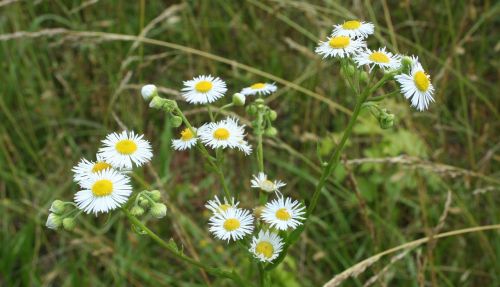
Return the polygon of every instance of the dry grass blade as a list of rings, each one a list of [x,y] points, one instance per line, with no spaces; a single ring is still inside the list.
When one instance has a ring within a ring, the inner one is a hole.
[[[412,241],[387,250],[386,250],[368,258],[358,263],[339,274],[323,285],[325,287],[333,287],[338,286],[344,282],[347,279],[351,277],[356,277],[369,267],[379,260],[381,258],[386,255],[402,250],[410,249],[428,242],[433,239],[442,238],[470,233],[485,231],[490,230],[496,230],[500,229],[500,223],[495,225],[490,225],[480,226],[456,230],[448,232],[442,233],[436,235],[431,237],[427,237]]]

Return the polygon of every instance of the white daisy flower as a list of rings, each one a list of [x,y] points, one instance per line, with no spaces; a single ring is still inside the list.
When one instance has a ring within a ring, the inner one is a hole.
[[[217,196],[214,197],[216,198],[212,200],[208,200],[207,204],[205,204],[205,207],[210,210],[214,213],[218,213],[227,211],[230,208],[236,208],[240,204],[233,198],[232,197],[229,201],[228,199],[224,197],[223,199],[224,203],[221,202]]]
[[[277,88],[277,86],[273,83],[264,83],[258,82],[260,83],[255,83],[248,87],[242,89],[240,93],[246,96],[253,95],[267,95],[276,92]]]
[[[254,218],[248,210],[237,208],[230,208],[225,211],[216,213],[210,218],[209,223],[210,226],[209,231],[214,234],[215,237],[222,240],[227,240],[228,242],[231,240],[235,241],[241,239],[247,234],[251,234],[254,228],[253,224]]]
[[[114,167],[110,163],[106,162],[99,154],[96,157],[97,161],[90,161],[84,158],[82,158],[76,166],[74,166],[72,170],[74,174],[73,178],[75,182],[80,183],[88,178],[90,174],[99,172],[107,169],[111,169]]]
[[[181,91],[183,96],[187,102],[195,104],[204,104],[211,103],[215,101],[224,96],[227,90],[225,82],[218,77],[214,77],[210,75],[200,75],[202,76],[195,77],[191,80],[183,81],[184,87]]]
[[[401,56],[396,54],[394,56],[391,52],[387,52],[385,46],[377,51],[368,49],[359,53],[354,59],[358,65],[358,67],[366,65],[370,66],[370,73],[374,67],[377,66],[385,70],[395,70],[401,67]]]
[[[286,230],[289,228],[295,229],[295,228],[303,223],[300,221],[306,219],[301,216],[305,214],[305,208],[302,204],[295,200],[288,198],[279,197],[279,198],[267,203],[265,206],[261,216],[264,221],[271,225],[271,227],[274,227],[280,230]]]
[[[363,21],[351,20],[350,21],[346,21],[342,24],[334,25],[334,29],[332,33],[333,36],[347,36],[353,38],[365,38],[374,33],[374,25]]]
[[[430,76],[426,74],[422,67],[417,58],[412,57],[413,63],[411,69],[410,74],[403,74],[395,76],[396,81],[400,84],[401,90],[405,97],[406,98],[411,100],[411,105],[421,112],[427,109],[431,102],[435,102],[432,96],[434,92],[434,88],[430,80]]]
[[[224,149],[228,147],[231,148],[236,148],[248,155],[250,154],[252,150],[249,144],[244,139],[245,136],[244,125],[239,126],[237,118],[227,118],[224,120],[217,122],[206,123],[198,129],[197,133],[201,141],[206,145],[214,149],[220,148]]]
[[[251,187],[254,188],[258,188],[264,191],[269,192],[276,191],[274,192],[279,192],[280,188],[286,185],[287,184],[279,180],[276,180],[272,181],[268,179],[266,174],[260,171],[257,175],[253,175],[253,179],[251,181]]]
[[[121,133],[111,133],[102,142],[105,146],[99,149],[99,154],[105,161],[118,168],[132,168],[133,164],[137,166],[141,166],[150,161],[152,157],[151,146],[147,140],[143,139],[143,135],[138,135],[133,132],[124,131]]]
[[[341,58],[348,57],[352,56],[362,51],[366,47],[366,43],[361,39],[355,39],[348,36],[330,36],[326,42],[320,42],[318,46],[315,50],[315,52],[323,57],[323,59],[330,57],[337,57]]]
[[[280,253],[283,249],[284,244],[282,238],[273,232],[260,230],[257,237],[254,236],[249,251],[254,254],[254,256],[262,262],[271,262],[278,257]]]
[[[173,139],[172,142],[172,147],[176,150],[184,150],[189,149],[196,145],[197,141],[197,138],[195,133],[194,135],[190,128],[185,128],[180,134],[180,138],[178,139]],[[193,128],[195,132],[196,132],[196,128]]]
[[[87,213],[91,213],[108,212],[119,207],[125,203],[132,192],[132,188],[129,177],[115,170],[107,169],[96,173],[89,174],[89,178],[81,183],[83,189],[75,194],[75,202],[80,209]]]

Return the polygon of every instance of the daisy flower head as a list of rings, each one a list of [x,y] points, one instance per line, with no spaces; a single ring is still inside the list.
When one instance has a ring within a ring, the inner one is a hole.
[[[125,203],[132,192],[132,188],[129,177],[113,169],[107,169],[96,173],[90,174],[88,178],[81,183],[82,189],[75,194],[75,202],[78,208],[82,210],[86,213],[93,213],[97,215],[100,212],[106,213],[119,207]]]
[[[358,66],[358,67],[366,65],[370,66],[370,73],[375,66],[386,70],[394,70],[398,69],[401,65],[401,56],[396,54],[392,54],[391,52],[387,52],[385,47],[384,47],[377,50],[370,50],[368,49],[359,53],[354,59]]]
[[[257,237],[254,236],[249,250],[254,256],[262,262],[271,262],[278,257],[283,248],[284,243],[281,237],[275,233],[267,231],[260,230]]]
[[[224,149],[229,147],[238,149],[248,155],[250,154],[252,150],[248,143],[244,139],[245,136],[244,125],[239,125],[238,120],[230,117],[217,122],[206,123],[198,129],[198,135],[202,143],[214,149],[220,148]]]
[[[362,51],[366,47],[366,43],[361,39],[356,39],[349,36],[343,35],[339,35],[337,36],[333,35],[324,42],[320,42],[315,51],[315,52],[323,57],[323,59],[330,57],[336,57],[340,58],[349,57],[354,55]]]
[[[403,94],[407,99],[411,100],[411,105],[420,111],[427,110],[431,102],[434,102],[433,96],[434,88],[431,82],[430,77],[423,69],[417,58],[413,58],[413,61],[410,72],[409,74],[401,74],[395,76],[395,80],[400,84],[401,90]]]
[[[252,233],[254,228],[253,224],[254,218],[248,210],[237,208],[229,208],[225,211],[216,213],[210,218],[209,223],[210,227],[209,230],[216,238],[229,241],[231,240],[235,241],[241,239],[246,235]]]
[[[261,216],[264,221],[271,225],[271,227],[274,227],[280,230],[286,230],[289,228],[295,229],[295,228],[303,223],[301,221],[305,219],[305,218],[301,216],[305,214],[305,208],[302,204],[295,200],[288,198],[279,197],[279,198],[267,203],[265,206]]]
[[[221,202],[217,196],[214,197],[216,198],[212,200],[208,200],[205,206],[208,209],[213,213],[215,214],[224,212],[231,208],[236,208],[240,204],[233,198],[232,197],[229,201],[228,199],[224,197],[223,199],[224,203]]]
[[[353,38],[366,38],[370,35],[374,33],[374,24],[361,21],[354,20],[350,20],[345,22],[342,24],[334,25],[334,29],[331,36],[347,36]]]
[[[254,188],[258,188],[264,191],[269,192],[279,192],[280,188],[286,185],[287,184],[279,180],[276,180],[272,181],[268,179],[266,174],[260,171],[257,175],[253,175],[253,179],[251,181],[251,187]]]
[[[240,93],[246,96],[253,95],[268,95],[273,93],[277,91],[277,86],[273,83],[267,83],[257,82],[259,83],[255,83],[248,87],[243,88]]]
[[[191,148],[196,145],[197,141],[196,130],[196,128],[193,128],[194,132],[189,128],[186,128],[180,132],[180,138],[172,140],[172,147],[176,150],[186,150]]]
[[[137,166],[141,166],[150,161],[152,157],[151,146],[147,140],[143,139],[143,135],[139,135],[132,132],[123,131],[122,133],[110,133],[102,142],[105,147],[99,148],[99,154],[103,159],[114,167],[121,168],[132,168],[134,163]]]
[[[226,84],[222,79],[208,75],[200,75],[202,76],[195,77],[191,80],[185,81],[183,82],[184,86],[181,91],[182,92],[182,96],[188,103],[197,104],[204,104],[211,103],[215,101],[224,96],[227,90]]]
[[[111,164],[103,160],[102,156],[98,154],[96,157],[97,161],[90,161],[84,158],[81,159],[76,166],[73,167],[72,170],[74,174],[73,178],[75,182],[80,183],[88,178],[90,174],[113,168]]]

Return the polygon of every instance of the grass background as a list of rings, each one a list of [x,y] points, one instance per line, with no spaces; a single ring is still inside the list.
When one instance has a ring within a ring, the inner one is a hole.
[[[183,81],[199,74],[215,74],[226,80],[232,93],[253,82],[267,80],[259,70],[293,83],[286,86],[278,80],[280,91],[267,102],[279,113],[279,137],[265,141],[266,168],[272,176],[287,180],[286,195],[309,200],[319,173],[316,145],[320,143],[319,153],[326,158],[349,118],[339,105],[348,109],[354,106],[354,97],[340,76],[336,62],[320,60],[313,52],[316,42],[330,33],[331,25],[353,17],[375,23],[376,35],[368,40],[371,47],[386,45],[393,51],[418,55],[434,80],[436,102],[424,113],[415,112],[401,95],[383,102],[398,117],[396,128],[382,131],[368,113],[363,113],[345,152],[346,164],[335,171],[306,233],[271,277],[276,286],[318,286],[364,258],[409,241],[431,235],[436,226],[442,231],[499,223],[499,98],[498,73],[500,44],[498,34],[500,4],[493,1],[295,1],[290,0],[246,1],[0,1],[0,196],[0,286],[231,286],[231,282],[205,276],[198,270],[177,261],[147,238],[136,235],[123,215],[83,216],[75,232],[54,232],[44,227],[48,208],[54,199],[70,200],[78,187],[72,182],[71,167],[83,156],[92,158],[105,134],[127,127],[144,133],[153,143],[155,154],[152,164],[134,174],[137,189],[160,188],[170,207],[167,218],[147,224],[165,239],[174,238],[188,254],[218,266],[233,266],[249,278],[257,276],[251,265],[237,250],[208,236],[203,204],[210,196],[221,192],[215,176],[201,167],[198,153],[173,153],[169,147],[171,138],[178,133],[160,112],[148,109],[137,91],[143,83],[155,83],[170,97],[177,97]],[[345,286],[362,286],[373,274],[380,274],[377,286],[499,286],[500,235],[497,230],[444,239],[415,249],[383,271],[391,257],[380,260],[354,280],[345,281]],[[249,179],[256,167],[250,159],[233,153],[225,167],[233,189],[249,201],[242,206],[250,207]],[[195,124],[208,120],[205,110],[182,104]],[[133,42],[137,34],[163,42]],[[197,56],[190,48],[210,53]],[[444,208],[450,190],[451,204]],[[244,109],[234,110],[245,118]],[[216,104],[231,101],[228,96]],[[166,42],[182,45],[171,47]]]

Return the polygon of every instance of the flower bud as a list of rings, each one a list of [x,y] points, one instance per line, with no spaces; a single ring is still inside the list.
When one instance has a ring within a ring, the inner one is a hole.
[[[344,75],[348,76],[349,77],[353,77],[356,71],[356,69],[353,65],[349,64],[348,63],[345,67],[344,65]]]
[[[264,100],[261,98],[257,98],[255,101],[256,104],[264,104]]]
[[[65,206],[65,202],[64,202],[60,200],[54,200],[49,210],[51,212],[59,215],[64,213],[66,208]]]
[[[159,96],[154,96],[156,97],[153,97],[150,103],[149,107],[157,109],[165,110],[163,111],[170,113],[174,111],[177,107],[177,105],[176,101],[167,99],[165,99]]]
[[[74,230],[76,223],[75,219],[71,217],[67,217],[62,220],[62,225],[65,230],[70,231]]]
[[[256,106],[254,105],[250,105],[246,107],[246,110],[248,114],[253,116],[254,115],[256,114],[257,110]]]
[[[171,121],[171,125],[176,128],[181,126],[183,121],[181,117],[179,116],[172,116]]]
[[[404,56],[401,61],[402,67],[402,72],[404,73],[408,73],[411,69],[412,64],[413,66],[413,61],[411,57],[405,56]]]
[[[142,216],[144,214],[145,210],[141,207],[136,205],[137,206],[132,207],[130,211],[130,213],[134,216]]]
[[[261,216],[264,209],[264,206],[258,206],[253,209],[253,213],[255,217],[255,218],[259,219]]]
[[[378,118],[379,124],[382,129],[388,129],[394,126],[395,115],[390,113],[388,113],[386,109],[383,109],[380,113],[379,117]]]
[[[366,71],[361,71],[360,74],[360,79],[361,81],[366,83],[366,81],[367,83],[369,79],[368,74]]]
[[[50,229],[56,230],[57,229],[61,226],[62,222],[62,221],[61,217],[53,213],[50,213],[47,219],[46,223],[46,227]]]
[[[139,206],[143,207],[144,208],[148,208],[150,206],[150,202],[145,198],[141,198],[140,200],[139,198]]]
[[[154,201],[158,202],[161,198],[161,194],[159,190],[155,190],[148,192],[148,196]]]
[[[244,95],[240,93],[235,93],[232,98],[232,103],[236,106],[243,106],[245,105],[245,101],[246,99],[245,95]]]
[[[145,101],[148,102],[154,97],[155,97],[158,95],[158,91],[156,86],[152,84],[147,84],[149,85],[144,85],[141,89],[141,94]]]
[[[277,115],[276,111],[272,110],[270,110],[268,114],[269,118],[271,121],[275,121],[277,119]]]
[[[272,127],[270,127],[265,130],[265,135],[271,137],[272,137],[276,136],[278,132],[276,128]]]
[[[156,218],[159,219],[160,219],[166,216],[167,208],[165,204],[159,203],[157,203],[153,205],[153,206],[150,210],[151,215]]]

